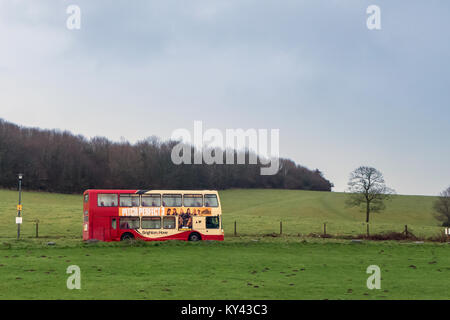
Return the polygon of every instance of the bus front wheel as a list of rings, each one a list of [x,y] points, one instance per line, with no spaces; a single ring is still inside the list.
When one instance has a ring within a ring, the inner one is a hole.
[[[128,240],[132,240],[134,239],[134,235],[130,233],[126,232],[128,233],[124,233],[121,237],[121,241]]]
[[[191,241],[197,241],[201,240],[201,238],[199,234],[197,233],[191,233],[189,236],[188,240]]]

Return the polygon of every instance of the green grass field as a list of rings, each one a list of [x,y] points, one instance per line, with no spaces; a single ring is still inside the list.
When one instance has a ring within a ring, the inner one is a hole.
[[[85,243],[81,241],[81,195],[66,195],[32,192],[24,192],[23,197],[24,209],[21,241],[16,240],[15,208],[18,192],[0,190],[0,299],[258,299],[450,299],[450,269],[450,245],[444,243],[374,242],[353,243],[347,240],[308,238],[307,233],[321,233],[325,221],[329,233],[340,235],[353,235],[365,232],[364,215],[356,209],[344,208],[345,194],[286,190],[228,190],[221,193],[226,240],[222,242],[205,242],[197,243],[179,242]],[[431,211],[433,197],[397,196],[388,203],[386,212],[372,215],[371,232],[402,231],[405,224],[416,234],[427,236],[438,234],[441,230]],[[381,269],[381,290],[369,290],[366,286],[367,275],[366,268],[370,265],[378,265]],[[66,268],[70,265],[78,265],[81,269],[81,290],[68,290]],[[279,231],[279,220],[283,220],[283,235],[275,238],[264,235]],[[34,219],[39,219],[39,239],[35,238]],[[234,221],[238,223],[238,237],[233,237]],[[48,241],[56,242],[54,246],[47,246]]]
[[[277,241],[273,242],[230,241],[222,243],[151,243],[139,246],[98,244],[71,248],[61,248],[0,250],[0,298],[5,299],[208,299],[449,299],[450,256],[445,245],[390,244],[373,243],[361,244],[339,243],[309,243]],[[366,286],[366,268],[373,264],[381,267],[381,290],[369,290]],[[73,264],[81,268],[81,290],[67,290],[66,285],[66,268]]]

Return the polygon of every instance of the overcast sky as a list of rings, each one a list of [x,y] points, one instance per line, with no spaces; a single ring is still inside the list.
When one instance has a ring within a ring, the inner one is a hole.
[[[177,127],[193,130],[193,120],[202,120],[204,128],[280,129],[280,154],[312,169],[319,168],[335,185],[334,191],[344,191],[350,171],[360,165],[374,166],[384,173],[387,184],[401,194],[417,194],[434,195],[450,185],[450,81],[449,1],[325,0],[285,1],[243,0],[113,1],[83,0],[61,1],[25,1],[1,0],[0,8],[0,118],[26,126],[66,129],[89,137],[100,135],[117,141],[122,137],[132,142],[154,135],[166,140]],[[81,30],[66,29],[67,8],[72,3],[81,8]],[[381,8],[381,30],[368,30],[366,8],[374,3]]]

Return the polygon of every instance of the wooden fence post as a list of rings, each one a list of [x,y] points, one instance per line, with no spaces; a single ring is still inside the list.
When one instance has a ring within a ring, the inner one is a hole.
[[[280,236],[282,233],[282,221],[280,221]]]
[[[36,224],[35,229],[36,227],[35,233],[36,231],[36,238],[38,238],[38,229],[39,221],[37,218],[35,221]]]
[[[371,236],[370,235],[369,230],[369,223],[367,223],[367,237]]]
[[[236,220],[234,223],[234,236],[238,235],[237,234],[237,231]]]
[[[324,234],[326,237],[326,223],[324,223]]]
[[[404,232],[407,237],[408,235],[408,229],[407,225],[405,225],[405,229]]]

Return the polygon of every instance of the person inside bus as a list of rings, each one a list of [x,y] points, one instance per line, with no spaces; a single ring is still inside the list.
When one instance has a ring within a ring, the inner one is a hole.
[[[121,220],[120,223],[120,229],[128,229],[130,228],[128,222],[128,221]]]

